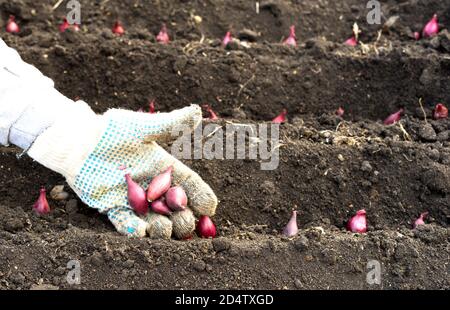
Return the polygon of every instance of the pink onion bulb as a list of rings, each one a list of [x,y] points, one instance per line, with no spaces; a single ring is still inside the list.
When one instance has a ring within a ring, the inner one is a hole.
[[[367,232],[366,212],[364,209],[357,211],[355,216],[354,216],[348,221],[347,225],[347,229],[352,232],[357,233],[363,233]]]
[[[216,235],[216,227],[211,219],[207,216],[203,215],[204,216],[201,216],[197,224],[197,233],[200,237],[205,238],[214,238]]]
[[[287,224],[283,230],[283,235],[288,236],[286,237],[291,237],[295,236],[298,232],[297,219],[297,211],[292,211],[292,214],[290,219]]]
[[[150,202],[155,200],[159,198],[167,192],[167,191],[170,187],[172,180],[172,173],[173,167],[171,166],[168,168],[162,173],[153,178],[150,183],[148,187],[147,194],[147,200]]]
[[[133,181],[130,175],[131,174],[126,174],[125,176],[128,188],[128,200],[130,205],[137,214],[141,215],[145,215],[148,211],[148,204],[145,191],[140,185]]]
[[[45,188],[42,187],[40,190],[40,194],[38,199],[33,206],[33,209],[37,214],[42,215],[50,213],[51,210],[50,209],[48,202],[46,198],[46,192]]]
[[[169,208],[173,211],[181,211],[185,209],[187,205],[187,196],[185,192],[182,187],[178,186],[174,186],[176,187],[172,187],[165,193],[166,202]]]

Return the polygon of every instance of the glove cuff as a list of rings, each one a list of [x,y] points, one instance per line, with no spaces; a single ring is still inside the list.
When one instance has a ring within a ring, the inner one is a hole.
[[[78,101],[68,105],[63,116],[41,134],[37,138],[29,150],[28,155],[46,167],[65,176],[69,184],[73,184],[78,173],[85,160],[94,149],[100,139],[106,125],[104,119],[95,114],[89,106],[84,101]]]

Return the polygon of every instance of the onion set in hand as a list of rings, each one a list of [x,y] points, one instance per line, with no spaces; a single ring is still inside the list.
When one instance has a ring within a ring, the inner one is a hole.
[[[147,232],[151,238],[162,239],[169,239],[172,235],[178,239],[183,240],[187,240],[191,238],[195,228],[195,218],[193,212],[187,208],[188,200],[186,193],[181,186],[171,186],[172,178],[173,166],[170,166],[164,171],[152,179],[146,192],[137,182],[133,181],[130,174],[126,174],[125,176],[128,187],[128,200],[135,213],[141,216],[145,215],[144,219],[148,223]],[[201,216],[197,226],[197,232],[199,236],[204,238],[215,237],[216,233],[216,227],[209,217]],[[150,204],[150,213],[149,210],[149,202]]]
[[[148,203],[146,197],[146,193],[144,189],[138,184],[132,180],[130,174],[126,174],[125,176],[128,188],[128,197],[129,203],[130,205],[137,214],[141,215],[145,215],[148,211]]]
[[[172,175],[173,167],[171,166],[168,168],[162,173],[152,179],[148,187],[147,192],[147,199],[150,203],[151,202],[159,198],[165,194],[167,192],[171,185],[172,179]]]

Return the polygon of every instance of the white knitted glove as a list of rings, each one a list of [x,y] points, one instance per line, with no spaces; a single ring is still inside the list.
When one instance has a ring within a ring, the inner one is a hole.
[[[138,217],[129,206],[124,171],[118,167],[125,166],[133,179],[145,189],[153,177],[165,170],[168,166],[173,165],[173,183],[180,185],[185,189],[190,207],[196,215],[214,215],[217,204],[217,199],[211,188],[195,173],[155,143],[160,139],[167,140],[175,126],[186,125],[192,128],[200,124],[202,116],[200,107],[194,105],[168,113],[150,114],[117,109],[110,110],[103,115],[96,115],[84,101],[74,102],[60,94],[54,89],[51,81],[41,75],[37,69],[25,64],[15,52],[13,57],[8,58],[13,63],[20,63],[28,69],[19,73],[14,71],[14,67],[0,61],[0,86],[14,75],[18,80],[6,87],[0,88],[0,138],[3,144],[10,142],[28,150],[28,154],[34,159],[45,166],[65,176],[69,185],[86,204],[106,214],[118,231],[126,235],[142,237],[146,235],[146,231],[152,232],[145,218]],[[0,39],[0,56],[12,52]],[[20,106],[17,113],[12,106]],[[162,221],[169,225],[171,221]]]
[[[119,232],[131,235],[144,236],[147,226],[146,222],[134,214],[129,205],[127,197],[127,187],[123,171],[118,167],[125,166],[132,176],[144,189],[152,178],[173,164],[173,183],[181,185],[186,191],[191,209],[198,215],[214,215],[217,202],[216,196],[207,184],[195,173],[156,144],[154,140],[165,139],[170,135],[174,126],[185,124],[192,128],[201,122],[201,109],[194,105],[170,113],[150,114],[114,109],[99,117],[79,102],[80,109],[75,109],[57,121],[36,139],[28,153],[33,158],[45,166],[65,176],[69,185],[87,205],[107,214]],[[153,142],[144,143],[144,140]]]

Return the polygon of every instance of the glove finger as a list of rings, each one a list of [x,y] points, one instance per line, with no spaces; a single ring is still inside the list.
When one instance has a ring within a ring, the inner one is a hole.
[[[171,165],[173,166],[173,184],[180,185],[185,191],[187,195],[189,207],[193,210],[196,215],[203,215],[214,216],[218,202],[217,198],[210,186],[202,180],[202,178],[195,172],[181,162],[155,143],[154,144],[152,157],[153,156],[161,159],[157,163],[157,167],[155,171],[161,172]]]
[[[177,159],[174,164],[174,170],[173,174],[174,180],[173,182],[183,187],[188,197],[190,206],[196,215],[201,215],[214,216],[218,202],[216,195],[211,188],[198,174],[179,161]]]
[[[123,124],[127,128],[132,128],[135,136],[142,139],[147,143],[154,141],[166,142],[178,138],[180,130],[191,131],[200,124],[202,117],[201,108],[197,105],[192,105],[187,107],[167,113],[159,113],[153,114],[117,109],[109,110],[105,115],[106,117],[114,120],[119,124]]]
[[[107,213],[109,219],[119,233],[126,235],[130,237],[143,237],[146,235],[146,231],[148,227],[148,223],[144,220],[139,217],[131,210],[125,207],[117,207],[109,210]]]
[[[168,218],[166,216],[154,213],[148,213],[145,218],[145,220],[148,224],[147,229],[148,236],[152,239],[170,239],[172,234],[173,225],[171,220]]]

